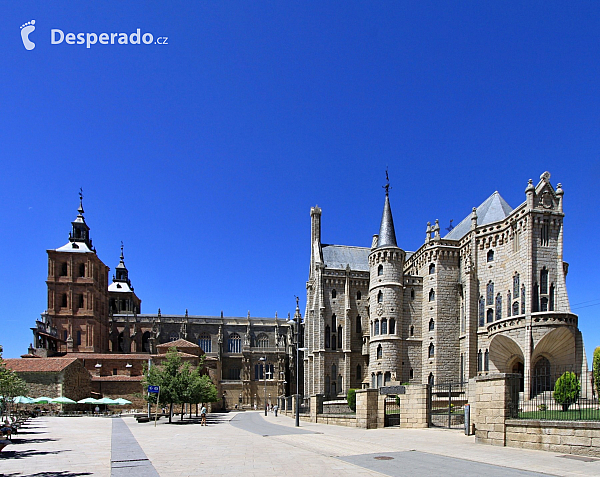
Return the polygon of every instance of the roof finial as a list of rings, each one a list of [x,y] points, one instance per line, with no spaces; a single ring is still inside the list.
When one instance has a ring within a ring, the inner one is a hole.
[[[390,185],[389,180],[388,169],[386,166],[386,182],[387,182],[385,186],[381,186],[385,189],[386,193],[386,196],[390,195],[389,194]]]
[[[82,189],[80,186],[79,196],[80,200],[80,204],[78,210],[79,213],[82,214],[84,213],[84,210],[82,205],[82,201],[83,197]]]
[[[123,247],[124,249],[123,242],[122,240],[121,243],[121,252],[120,259],[122,263],[124,260]]]

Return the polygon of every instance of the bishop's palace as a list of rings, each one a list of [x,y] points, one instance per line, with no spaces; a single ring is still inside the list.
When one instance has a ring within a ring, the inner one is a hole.
[[[525,201],[513,209],[496,191],[442,238],[438,222],[427,224],[423,246],[413,252],[405,251],[396,239],[390,197],[386,188],[380,229],[370,248],[321,243],[322,209],[311,208],[310,265],[304,323],[303,359],[299,364],[303,396],[324,395],[326,399],[342,398],[350,388],[372,388],[403,383],[463,382],[481,373],[514,372],[524,375],[520,386],[530,389],[529,377],[540,367],[568,366],[586,373],[587,363],[577,315],[571,313],[566,286],[568,264],[563,261],[563,190],[560,183],[554,188],[546,171],[535,186],[530,179],[525,189]],[[89,373],[91,393],[135,397],[141,390],[142,366],[149,358],[159,360],[169,346],[176,346],[183,359],[195,363],[204,354],[206,369],[216,383],[223,407],[263,405],[263,385],[267,386],[268,400],[295,392],[296,346],[294,322],[273,318],[179,315],[141,313],[141,302],[134,290],[122,254],[110,284],[109,269],[96,254],[81,204],[66,245],[48,251],[48,307],[34,328],[34,342],[24,360],[7,360],[32,363],[21,368],[58,356],[76,358]]]

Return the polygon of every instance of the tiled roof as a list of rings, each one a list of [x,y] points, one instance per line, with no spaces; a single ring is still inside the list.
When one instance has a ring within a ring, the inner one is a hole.
[[[361,247],[338,245],[332,245],[322,244],[323,259],[326,267],[334,269],[345,269],[349,263],[351,269],[357,271],[369,271],[368,256],[370,252],[370,249],[365,247]]]
[[[147,353],[129,353],[131,354],[123,353],[79,353],[69,353],[68,356],[70,357],[74,357],[78,359],[89,359],[93,360],[108,359],[138,360],[142,360],[146,361],[150,358],[154,356]]]
[[[169,348],[173,347],[192,348],[201,348],[196,344],[191,342],[184,339],[178,339],[178,340],[165,343],[157,345],[157,348]]]
[[[7,368],[16,372],[60,372],[78,359],[74,357],[68,357],[66,358],[39,358],[35,359],[31,358],[9,359],[3,360]]]
[[[93,381],[100,381],[104,382],[108,381],[113,382],[138,382],[142,380],[143,376],[136,376],[114,375],[108,376],[92,376],[91,379]]]

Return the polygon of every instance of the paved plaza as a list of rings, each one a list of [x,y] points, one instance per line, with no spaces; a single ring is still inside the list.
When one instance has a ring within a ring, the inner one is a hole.
[[[96,417],[45,417],[29,420],[0,455],[0,476],[73,477],[79,476],[128,477],[233,476],[237,475],[252,476],[402,476],[423,475],[507,477],[550,475],[577,476],[600,476],[600,459],[581,458],[546,452],[474,444],[474,438],[455,430],[431,429],[386,429],[366,430],[301,422],[301,428],[295,428],[293,419],[253,411],[210,415],[208,426],[202,427],[194,420],[179,421],[177,416],[171,426],[162,419],[155,428],[153,423],[138,423],[131,417],[118,418]]]

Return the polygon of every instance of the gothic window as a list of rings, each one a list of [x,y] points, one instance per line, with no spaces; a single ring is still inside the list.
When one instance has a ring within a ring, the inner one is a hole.
[[[374,335],[379,335],[379,320],[375,320],[375,331]]]
[[[508,291],[507,298],[507,317],[510,317],[511,315],[511,309],[510,305],[512,301],[511,297],[511,293],[512,292]]]
[[[542,297],[540,301],[540,311],[544,312],[547,311],[548,311],[548,298],[546,297]]]
[[[210,353],[211,351],[211,338],[209,334],[205,333],[199,337],[197,345],[206,353]]]
[[[65,262],[64,261],[61,265],[61,271],[60,275],[63,276],[67,276],[67,263]]]
[[[429,302],[431,302],[435,300],[435,292],[432,288],[429,293]]]
[[[540,274],[540,294],[545,296],[548,292],[548,271],[545,266],[541,271]]]
[[[337,368],[335,364],[333,364],[331,368],[331,375],[333,379],[335,379],[337,375]]]
[[[330,334],[331,334],[329,325],[328,324],[325,328],[325,348],[330,348]]]
[[[264,371],[263,364],[255,364],[255,369],[254,376],[255,380],[262,380],[264,376],[263,371]]]
[[[491,262],[494,261],[494,252],[493,250],[489,250],[487,254],[487,262]]]
[[[512,314],[515,316],[519,314],[519,302],[517,301],[515,301],[512,306]]]
[[[377,301],[378,303],[382,303],[383,301],[383,295],[382,291],[379,291],[377,297]]]
[[[479,304],[479,326],[482,327],[485,325],[485,301],[483,297],[480,297]]]
[[[377,271],[378,276],[382,276],[383,274],[383,266],[381,263],[378,267],[378,273]]]
[[[414,289],[411,289],[411,293],[410,294],[411,300],[414,300],[415,296],[415,294]]]
[[[385,386],[389,385],[389,384],[391,380],[391,372],[388,371],[384,373],[384,384]]]
[[[482,352],[483,351],[479,350],[477,356],[477,371],[480,372],[483,370],[483,357]]]
[[[240,336],[236,333],[233,333],[235,334],[230,335],[228,341],[228,351],[231,353],[241,353],[241,340]]]
[[[429,331],[434,331],[435,327],[435,323],[432,317],[429,321]]]
[[[336,289],[333,289],[331,293],[332,299],[335,299],[337,297],[337,293]]]
[[[81,345],[81,332],[79,329],[76,334],[76,343],[77,345]]]
[[[334,331],[337,325],[337,318],[335,314],[333,314],[331,320],[332,324],[331,326]]]
[[[151,332],[147,331],[143,333],[142,338],[142,351],[145,352],[150,352],[150,342],[149,344],[150,337],[150,333]]]
[[[377,348],[376,355],[377,359],[382,359],[382,346],[380,345],[379,344]]]
[[[431,386],[433,386],[435,381],[433,373],[430,372],[429,376],[428,377],[428,384]]]
[[[550,311],[554,311],[554,292],[555,290],[553,282],[550,286],[549,303],[549,309]]]
[[[433,263],[432,262],[429,266],[429,273],[430,275],[435,273],[435,264]]]
[[[409,374],[409,378],[412,379],[414,378],[414,372],[413,368],[410,368]]]
[[[542,247],[543,246],[547,246],[549,242],[549,222],[548,220],[544,220],[542,225],[541,228],[541,233],[540,238]]]
[[[387,334],[387,319],[385,318],[384,317],[381,321],[381,334]]]
[[[484,371],[489,371],[489,351],[486,349],[484,356]]]
[[[342,332],[342,328],[341,326],[342,325],[338,326],[338,348],[342,349],[342,337],[343,333]]]
[[[492,281],[491,281],[487,283],[486,292],[486,305],[489,305],[487,306],[493,305],[494,297],[494,285]]]
[[[79,266],[79,277],[84,277],[85,275],[85,264],[83,263],[82,262]]]
[[[429,358],[433,358],[434,357],[435,347],[433,343],[430,343],[428,350],[428,356]]]
[[[240,380],[241,378],[241,372],[240,368],[230,368],[229,371],[229,380]]]
[[[356,368],[356,378],[359,383],[361,382],[362,378],[362,369],[360,363]]]
[[[338,375],[338,388],[339,392],[342,392],[342,376],[340,375]]]
[[[169,341],[171,342],[176,341],[180,338],[179,337],[177,333],[173,331],[174,332],[171,332],[169,336]]]
[[[256,341],[258,349],[259,348],[268,348],[269,346],[269,340],[267,335],[263,333],[257,337],[257,341]]]
[[[487,311],[487,315],[486,319],[487,323],[490,323],[494,321],[493,318],[494,313],[492,308],[489,308]]]
[[[332,377],[333,381],[331,383],[331,394],[332,396],[336,396],[337,394],[336,387],[336,383],[335,376]]]
[[[356,326],[355,326],[357,334],[358,333],[362,333],[362,320],[360,316],[357,316],[356,319]]]
[[[414,336],[414,326],[411,325],[410,330],[410,336]]]
[[[362,296],[360,291],[361,290],[357,291],[356,295],[356,299],[359,300],[361,300]]]
[[[391,318],[389,322],[389,333],[391,334],[395,334],[395,319],[393,318]]]
[[[520,281],[520,277],[518,273],[516,273],[513,278],[513,291],[514,297],[515,299],[519,297]]]
[[[336,334],[333,334],[331,337],[331,347],[332,351],[338,350],[337,349],[337,339]]]
[[[498,295],[496,297],[496,307],[495,305],[496,311],[496,319],[497,321],[502,319],[502,298],[500,293],[498,293]]]
[[[521,290],[521,314],[525,314],[525,285],[522,285]]]
[[[64,308],[68,307],[67,306],[67,294],[62,294],[61,305]]]
[[[539,310],[539,286],[536,282],[533,287],[532,308],[531,312],[538,312]]]

